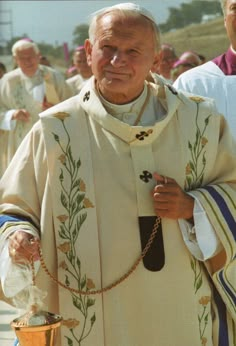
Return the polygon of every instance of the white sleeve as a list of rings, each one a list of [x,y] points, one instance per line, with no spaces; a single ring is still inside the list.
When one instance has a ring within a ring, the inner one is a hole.
[[[11,109],[13,110],[10,110],[5,113],[4,117],[1,122],[1,129],[6,131],[10,131],[15,129],[16,124],[16,120],[14,120],[13,121],[12,116],[15,111],[15,109]]]
[[[204,261],[216,255],[222,249],[222,245],[207,216],[205,211],[202,206],[200,202],[194,197],[194,210],[193,214],[194,222],[194,226],[187,221],[183,219],[178,219],[179,223],[185,244],[193,255],[199,260]]]
[[[32,95],[34,99],[34,100],[40,103],[43,103],[45,92],[45,88],[43,83],[38,85],[37,84],[34,88],[33,86]]]
[[[2,287],[3,292],[6,297],[13,297],[26,287],[32,284],[32,274],[30,268],[30,266],[18,264],[14,264],[11,260],[8,249],[8,241],[9,243],[8,236],[18,229],[11,227],[11,231],[3,233],[0,237],[0,279]],[[26,232],[31,234],[35,237],[38,237],[38,233],[33,229],[31,230],[23,230]],[[39,268],[39,260],[35,265],[36,273]],[[22,228],[19,229],[22,230]]]

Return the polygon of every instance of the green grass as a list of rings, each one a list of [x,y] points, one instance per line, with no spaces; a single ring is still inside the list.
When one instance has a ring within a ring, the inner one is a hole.
[[[196,52],[205,56],[209,60],[223,53],[229,47],[229,42],[224,25],[223,17],[219,17],[216,19],[210,21],[206,23],[190,25],[182,29],[162,34],[162,42],[171,44],[175,47],[177,55],[179,55],[188,50],[192,50]]]

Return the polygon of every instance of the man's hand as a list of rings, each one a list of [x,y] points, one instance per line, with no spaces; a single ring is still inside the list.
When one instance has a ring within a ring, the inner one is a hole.
[[[53,104],[49,103],[46,98],[45,96],[43,102],[42,107],[43,111],[53,106]]]
[[[24,122],[28,122],[30,119],[30,114],[27,110],[23,109],[19,109],[15,111],[12,116],[12,120],[16,120]]]
[[[174,179],[167,177],[162,176],[155,172],[152,176],[156,179],[157,183],[152,193],[154,202],[154,209],[157,216],[173,219],[175,220],[180,219],[192,219],[193,216],[194,200],[193,198],[184,192]]]
[[[9,238],[9,244],[8,248],[9,252],[9,255],[14,263],[25,263],[31,261],[32,259],[35,261],[39,259],[39,239],[37,239],[30,234],[24,231],[15,231]]]

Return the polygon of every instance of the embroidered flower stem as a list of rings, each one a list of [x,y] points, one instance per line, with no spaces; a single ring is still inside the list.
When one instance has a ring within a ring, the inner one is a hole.
[[[187,164],[186,168],[186,172],[185,189],[188,191],[197,187],[198,186],[202,185],[206,163],[206,159],[205,155],[206,151],[204,150],[206,145],[209,142],[205,136],[206,130],[210,120],[211,114],[205,118],[204,123],[203,129],[200,128],[199,123],[199,111],[200,103],[204,101],[204,99],[193,97],[191,99],[195,101],[197,109],[195,119],[196,129],[195,142],[188,141],[188,149],[190,150],[190,154],[191,158]]]
[[[76,287],[78,291],[88,291],[95,286],[90,278],[89,280],[86,275],[82,273],[81,263],[76,251],[78,247],[77,241],[81,227],[86,220],[87,216],[86,208],[93,207],[92,203],[85,197],[85,185],[79,176],[79,170],[81,166],[81,159],[75,160],[72,154],[70,135],[65,125],[65,120],[69,114],[61,112],[54,115],[61,121],[64,132],[63,143],[57,134],[53,133],[54,138],[60,147],[61,153],[59,160],[62,165],[59,176],[59,181],[61,188],[60,202],[65,211],[57,217],[60,222],[58,232],[61,239],[65,243],[61,243],[57,248],[65,255],[65,259],[59,266],[65,270],[65,281],[64,286],[69,288],[72,284]],[[89,321],[90,309],[95,305],[95,300],[84,295],[70,291],[73,306],[81,312],[80,320],[71,319],[63,321],[62,325],[69,328],[70,336],[65,336],[68,346],[81,345],[82,341],[88,337],[96,320],[95,313],[92,313]]]

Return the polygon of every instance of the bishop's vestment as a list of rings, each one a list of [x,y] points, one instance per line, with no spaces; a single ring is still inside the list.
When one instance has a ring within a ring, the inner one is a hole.
[[[167,112],[151,125],[142,125],[142,118],[137,127],[123,122],[108,113],[99,99],[92,78],[78,95],[40,114],[40,120],[25,139],[6,172],[0,184],[2,203],[0,208],[1,238],[13,230],[22,228],[40,233],[43,255],[49,271],[58,281],[71,288],[88,292],[108,287],[130,270],[142,250],[142,232],[149,231],[155,218],[151,192],[156,183],[152,176],[153,172],[174,178],[180,186],[200,201],[222,245],[222,253],[218,253],[220,260],[216,263],[215,258],[202,262],[193,257],[183,239],[178,220],[162,219],[157,247],[153,254],[154,267],[145,264],[144,259],[124,281],[104,293],[86,296],[68,290],[51,280],[41,267],[36,278],[37,286],[47,292],[47,306],[49,311],[61,314],[64,319],[61,331],[61,345],[102,346],[201,346],[233,345],[235,338],[235,258],[236,248],[235,244],[236,156],[235,144],[231,137],[224,117],[216,114],[214,104],[210,100],[175,91],[171,87],[150,85],[151,96],[143,116],[156,105],[157,99],[167,108]],[[22,189],[27,184],[30,189]]]
[[[4,75],[0,84],[0,146],[1,150],[0,155],[0,176],[2,175],[9,163],[22,140],[32,127],[34,123],[38,120],[38,115],[42,110],[43,99],[45,96],[49,103],[55,104],[68,98],[73,95],[68,86],[65,82],[62,74],[51,68],[39,64],[39,68],[35,75],[31,78],[27,76],[18,68]],[[26,109],[30,114],[30,119],[26,122],[11,120],[13,112],[18,109]]]

